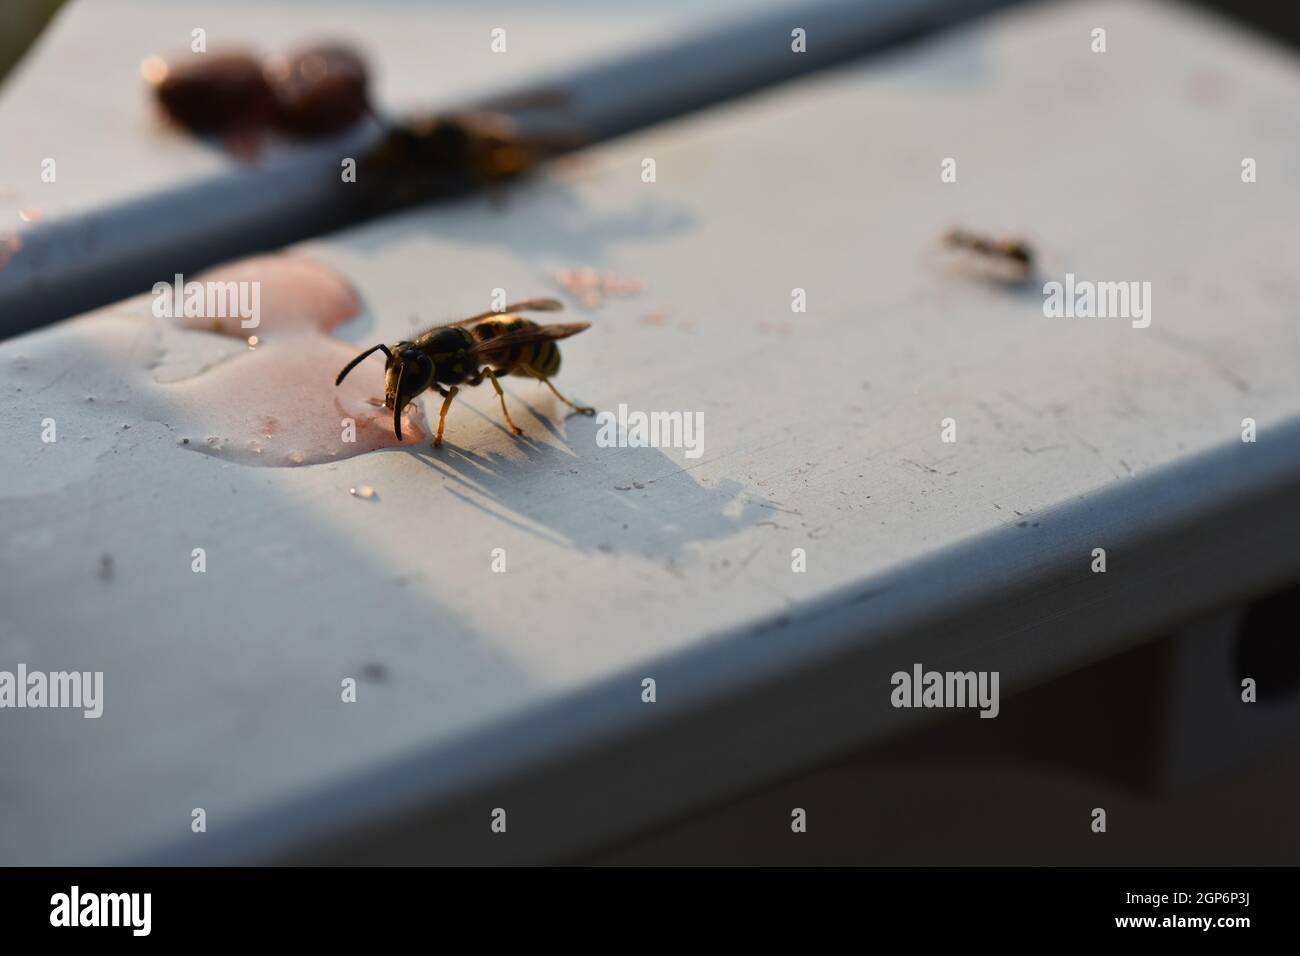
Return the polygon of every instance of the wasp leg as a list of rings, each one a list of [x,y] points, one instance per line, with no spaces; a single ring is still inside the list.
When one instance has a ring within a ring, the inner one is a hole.
[[[555,395],[558,398],[579,413],[586,415],[595,415],[596,411],[594,408],[585,406],[578,406],[562,394],[556,388],[548,378],[538,375],[539,380],[545,384]]]
[[[498,396],[501,406],[504,418],[511,431],[517,436],[523,435],[523,430],[516,425],[511,418],[506,405],[503,391],[493,370],[486,367],[481,370],[480,375],[486,375],[490,380]]]
[[[449,391],[444,392],[445,396],[439,415],[436,431],[433,443],[434,449],[441,446],[446,416],[452,401],[458,392],[458,387],[452,386]]]

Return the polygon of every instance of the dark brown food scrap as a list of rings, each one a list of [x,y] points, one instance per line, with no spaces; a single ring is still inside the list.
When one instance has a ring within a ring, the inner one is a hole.
[[[307,49],[288,57],[273,58],[264,66],[256,56],[241,52],[195,54],[169,63],[154,55],[141,64],[141,74],[152,87],[165,113],[180,126],[198,133],[229,133],[239,131],[258,133],[274,125],[293,135],[308,138],[330,135],[351,126],[368,112],[368,76],[364,61],[353,51],[340,45],[325,45]]]
[[[304,50],[290,57],[273,58],[267,65],[265,75],[273,96],[279,123],[287,132],[306,138],[329,135],[350,127],[369,111],[367,70],[364,61],[354,51],[339,45],[326,45]]]
[[[153,87],[157,100],[166,114],[179,125],[196,132],[213,132],[266,123],[274,114],[272,94],[258,59],[247,53],[196,53],[187,59],[167,63],[154,56],[142,63],[142,74]]]

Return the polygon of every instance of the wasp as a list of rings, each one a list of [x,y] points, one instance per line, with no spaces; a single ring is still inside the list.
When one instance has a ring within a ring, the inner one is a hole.
[[[363,162],[396,203],[415,202],[450,189],[482,189],[499,201],[504,186],[525,176],[545,160],[587,143],[587,136],[575,128],[547,131],[531,128],[509,113],[487,109],[471,109],[434,116],[421,116],[393,126]]]
[[[510,303],[501,311],[490,311],[426,330],[411,341],[402,341],[391,346],[380,343],[358,354],[336,377],[336,387],[362,361],[378,350],[386,356],[384,406],[393,411],[393,426],[396,437],[401,440],[401,411],[425,390],[432,389],[443,397],[433,445],[440,447],[447,412],[461,385],[476,386],[489,379],[499,399],[506,424],[514,435],[524,434],[510,416],[498,377],[512,375],[534,378],[546,385],[556,397],[579,413],[593,416],[596,409],[575,404],[557,390],[550,379],[558,372],[561,360],[556,342],[590,328],[590,322],[539,324],[516,314],[522,312],[547,312],[563,310],[563,304],[552,297]]]
[[[1009,281],[1027,281],[1034,271],[1034,254],[1031,246],[1025,240],[1004,237],[992,238],[959,229],[954,229],[945,234],[943,241],[950,247],[971,252],[980,257],[992,267],[994,274]]]

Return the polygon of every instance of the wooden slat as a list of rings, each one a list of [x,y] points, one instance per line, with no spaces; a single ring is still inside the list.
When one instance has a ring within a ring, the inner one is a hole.
[[[0,718],[0,857],[13,862],[364,857],[363,832],[419,858],[542,859],[577,851],[927,718],[888,707],[889,672],[913,664],[1002,670],[1007,693],[1126,646],[1155,624],[1296,573],[1294,488],[1300,480],[1300,330],[1293,313],[1300,187],[1286,171],[1297,150],[1294,116],[1300,85],[1291,60],[1165,5],[1071,4],[1009,16],[901,58],[829,75],[611,145],[494,206],[478,200],[397,216],[304,247],[358,284],[368,313],[339,333],[358,347],[488,307],[494,287],[514,298],[556,293],[550,272],[573,265],[606,268],[645,286],[581,316],[594,328],[566,342],[560,388],[599,407],[705,413],[705,451],[599,448],[593,420],[564,416],[541,387],[509,379],[508,397],[530,445],[504,434],[489,389],[458,397],[442,452],[382,452],[314,468],[245,468],[177,447],[175,413],[144,369],[181,345],[134,302],[0,345],[0,664],[106,671],[104,718],[28,710]],[[950,267],[937,239],[951,225],[1028,233],[1048,275],[1152,282],[1153,324],[1044,318],[1040,294],[1012,294]],[[492,806],[513,808],[508,839],[483,847]],[[339,703],[339,680],[363,674],[358,704]],[[1111,553],[1105,577],[1087,572],[1094,546]],[[1091,54],[1088,34],[1103,22],[1111,52]],[[1259,183],[1240,182],[1241,156],[1259,159]],[[61,423],[57,445],[38,442],[44,416]],[[959,182],[939,183],[942,157],[958,158]],[[208,810],[208,833],[189,833],[191,808]],[[191,548],[207,548],[208,573],[190,572]],[[1258,420],[1259,442],[1239,442],[1242,418]],[[657,704],[640,702],[644,676],[658,679]],[[790,313],[794,287],[808,290],[808,313]],[[657,183],[641,182],[642,159],[657,159]],[[791,549],[807,550],[807,573],[792,573]],[[110,582],[95,573],[104,552],[116,559]],[[957,443],[939,440],[946,417],[957,420]],[[508,572],[492,573],[492,549],[505,549]],[[372,502],[348,496],[361,483],[379,492]]]

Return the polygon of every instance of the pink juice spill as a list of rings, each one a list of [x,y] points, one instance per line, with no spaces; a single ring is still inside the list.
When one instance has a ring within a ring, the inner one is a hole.
[[[311,259],[290,255],[264,255],[227,264],[193,277],[193,281],[202,284],[210,282],[259,283],[260,324],[252,328],[243,328],[239,316],[219,317],[186,317],[176,319],[181,326],[207,331],[214,331],[241,338],[256,334],[263,340],[291,332],[327,332],[351,319],[361,311],[360,298],[347,279],[328,267]]]
[[[335,376],[361,349],[327,333],[356,315],[362,307],[358,296],[346,279],[324,265],[294,256],[272,255],[245,260],[196,276],[192,282],[259,283],[260,320],[256,328],[244,328],[238,315],[223,317],[191,316],[174,320],[181,326],[244,339],[256,335],[256,346],[188,379],[161,387],[173,410],[176,430],[190,439],[186,447],[250,465],[283,466],[329,462],[379,449],[418,443],[426,438],[420,406],[413,403],[404,410],[401,442],[394,436],[392,411],[382,407],[384,356],[371,356],[336,388]]]

